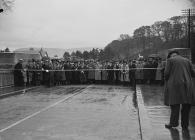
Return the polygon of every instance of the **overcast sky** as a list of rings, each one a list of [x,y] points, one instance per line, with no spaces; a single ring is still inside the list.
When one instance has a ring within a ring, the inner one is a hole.
[[[189,1],[195,2],[194,0],[15,0],[15,4],[11,12],[7,12],[6,14],[0,14],[0,48],[6,46],[15,48],[36,46],[49,47],[56,48],[54,47],[63,48],[100,47],[104,47],[113,40],[117,39],[122,34],[128,34],[132,35],[134,30],[139,27],[145,25],[150,25],[157,21],[165,20],[173,16],[181,15],[181,9],[193,8],[193,4]]]

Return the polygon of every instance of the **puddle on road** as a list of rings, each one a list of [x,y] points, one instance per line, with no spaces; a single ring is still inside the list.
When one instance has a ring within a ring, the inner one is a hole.
[[[109,101],[105,98],[99,98],[101,99],[96,99],[90,100],[91,103],[100,102],[104,102]]]
[[[111,95],[112,97],[116,96],[116,94],[112,93]]]
[[[98,103],[105,104],[109,104],[108,101],[108,99],[106,98],[91,98],[89,99],[90,98],[86,99],[80,103],[83,103],[81,104],[94,103]]]
[[[108,92],[113,92],[114,91],[113,87],[109,87],[108,90]]]
[[[139,85],[142,91],[143,98],[144,100],[144,104],[147,106],[157,106],[162,105],[160,106],[164,105],[164,98],[163,94],[164,88],[163,86],[155,85]]]

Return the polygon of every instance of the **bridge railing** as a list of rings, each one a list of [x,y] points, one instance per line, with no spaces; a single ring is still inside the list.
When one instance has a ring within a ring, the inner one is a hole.
[[[0,74],[0,89],[2,87],[13,86],[14,84],[14,75],[12,70],[8,70],[2,71],[1,69]]]

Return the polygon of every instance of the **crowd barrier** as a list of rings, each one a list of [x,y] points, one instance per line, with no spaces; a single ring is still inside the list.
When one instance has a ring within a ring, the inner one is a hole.
[[[83,84],[87,82],[96,82],[96,81],[104,83],[107,82],[111,83],[118,82],[116,83],[123,82],[131,82],[131,78],[130,80],[131,75],[131,71],[134,71],[135,76],[134,76],[136,80],[138,80],[142,82],[146,82],[145,80],[159,81],[163,80],[163,74],[161,69],[147,68],[133,68],[131,69],[125,69],[127,70],[121,69],[89,69],[59,70],[40,70],[30,69],[22,70],[24,73],[24,81],[33,85],[39,85],[49,80],[51,85],[68,83],[66,82],[68,81],[69,84],[79,83]],[[13,86],[14,84],[14,72],[13,68],[12,70],[1,69],[0,72],[0,87]]]
[[[28,81],[29,81],[34,84],[32,80],[37,80],[39,83],[37,84],[41,84],[42,81],[44,81],[44,73],[48,73],[51,81],[52,82],[65,83],[67,81],[71,82],[68,84],[75,83],[71,80],[79,80],[75,82],[79,82],[83,85],[87,80],[90,81],[97,81],[101,82],[108,81],[114,81],[118,80],[118,82],[130,82],[130,70],[133,70],[135,73],[135,79],[144,83],[148,82],[145,80],[161,81],[163,82],[164,78],[163,79],[164,74],[162,70],[163,69],[145,68],[136,68],[134,69],[130,69],[126,70],[120,69],[86,69],[66,70],[33,70],[27,69],[29,70],[23,71],[26,73],[26,77],[28,74]],[[10,86],[14,86],[14,70],[6,69],[1,69],[0,72],[0,88]],[[33,79],[33,75],[37,76]],[[194,78],[194,82],[195,84],[195,80]],[[26,78],[27,81],[27,77]]]

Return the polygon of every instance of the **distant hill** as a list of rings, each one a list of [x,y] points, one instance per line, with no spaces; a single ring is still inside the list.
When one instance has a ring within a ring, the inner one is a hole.
[[[74,52],[78,50],[82,52],[85,51],[89,51],[93,49],[94,48],[72,48],[68,49],[54,48],[43,48],[43,50],[47,52],[50,57],[54,57],[56,54],[59,58],[63,57],[63,55],[65,51],[71,53],[74,51]],[[38,52],[42,49],[40,48],[21,48],[17,49],[13,52],[23,52],[27,51],[32,50],[36,52]]]

